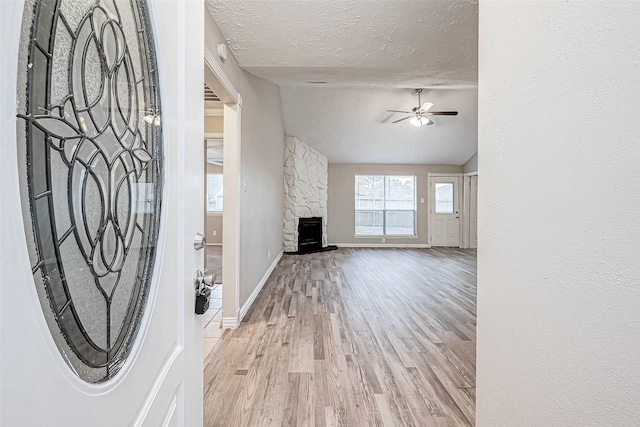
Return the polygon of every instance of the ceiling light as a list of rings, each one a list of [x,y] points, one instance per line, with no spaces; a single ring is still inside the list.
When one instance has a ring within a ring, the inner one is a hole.
[[[410,119],[409,121],[412,125],[416,127],[420,127],[428,124],[429,123],[429,119],[425,117],[416,115],[416,116]]]

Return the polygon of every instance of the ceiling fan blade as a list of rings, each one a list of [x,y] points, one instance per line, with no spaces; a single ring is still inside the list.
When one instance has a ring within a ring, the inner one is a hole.
[[[458,112],[456,111],[437,111],[435,112],[428,112],[423,114],[428,115],[445,115],[454,116],[458,115]]]
[[[392,122],[393,123],[397,123],[411,118],[415,116],[408,116],[403,118],[402,118]]]
[[[421,110],[426,112],[427,111],[431,108],[432,108],[434,104],[430,102],[426,101],[425,104],[424,102],[420,108]]]
[[[387,112],[393,112],[402,113],[411,114],[411,112],[409,111],[393,110],[387,110]]]

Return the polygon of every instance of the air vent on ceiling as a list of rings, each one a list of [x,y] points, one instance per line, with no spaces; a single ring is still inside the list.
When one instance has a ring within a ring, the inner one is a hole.
[[[220,101],[219,97],[216,95],[214,93],[205,83],[204,88],[204,97],[205,101]]]

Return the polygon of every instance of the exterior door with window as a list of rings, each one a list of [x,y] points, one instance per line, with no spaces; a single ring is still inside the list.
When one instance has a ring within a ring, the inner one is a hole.
[[[2,207],[0,211],[0,424],[8,426],[173,426],[202,424],[202,327],[194,312],[193,271],[203,268],[203,254],[193,249],[194,233],[203,231],[203,150],[186,150],[192,141],[203,140],[202,105],[203,6],[198,2],[177,2],[125,0],[15,0],[0,3],[2,73],[0,79],[0,111],[3,140],[0,146],[0,181],[2,185]]]
[[[440,176],[429,174],[429,204],[430,245],[438,247],[460,247],[460,195],[459,191],[461,178],[459,175],[451,176]]]

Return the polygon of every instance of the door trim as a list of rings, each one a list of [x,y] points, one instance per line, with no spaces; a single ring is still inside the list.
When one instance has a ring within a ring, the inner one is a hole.
[[[204,51],[204,58],[206,66],[208,67],[218,80],[217,84],[213,82],[214,87],[211,87],[224,104],[241,104],[240,95],[231,82],[223,70],[220,64],[216,61],[214,56],[205,44]],[[219,90],[221,85],[224,93]]]
[[[470,185],[472,176],[477,176],[479,172],[476,171],[472,172],[463,174],[463,199],[461,219],[463,220],[462,223],[461,248],[470,248],[470,226],[471,216],[470,218],[471,198]]]
[[[222,305],[222,328],[238,328],[240,316],[239,290],[240,280],[240,211],[241,189],[241,132],[242,98],[222,68],[206,45],[204,49],[204,62],[205,82],[223,102],[223,119],[224,123],[223,132],[224,141],[223,148],[224,163],[223,172],[223,189],[225,197],[223,209],[223,268]]]
[[[458,206],[461,207],[462,203],[461,190],[463,173],[428,173],[427,177],[427,239],[428,247],[431,248],[432,236],[432,226],[431,222],[433,217],[432,213],[431,190],[432,178],[443,177],[454,177],[458,178],[458,187],[457,198]],[[461,237],[459,247],[462,247],[462,239]],[[463,221],[459,221],[460,228]],[[462,213],[459,218],[462,219]],[[460,233],[463,231],[460,229]]]

